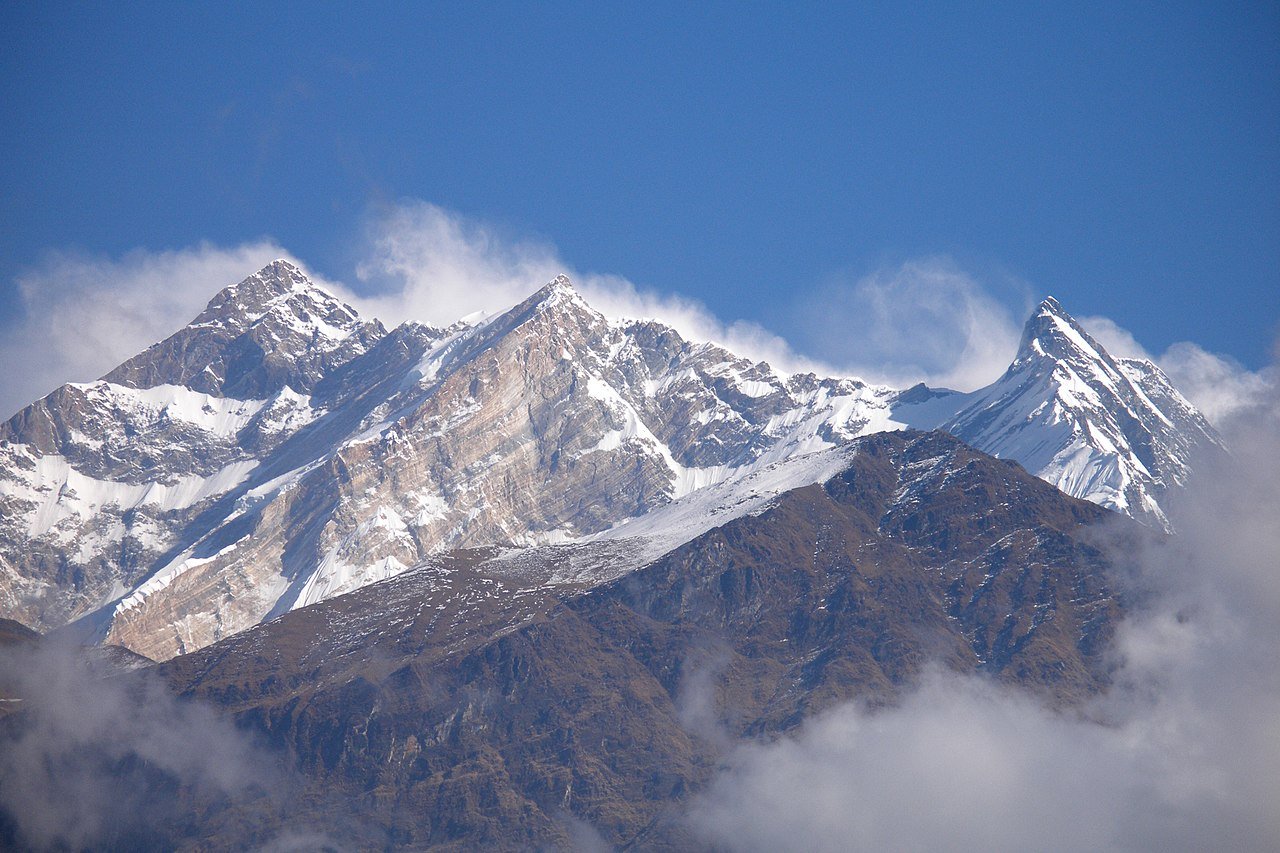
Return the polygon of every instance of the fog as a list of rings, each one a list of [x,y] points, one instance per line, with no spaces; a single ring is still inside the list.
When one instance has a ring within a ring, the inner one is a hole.
[[[0,647],[0,688],[21,712],[0,720],[0,810],[5,826],[22,844],[39,849],[77,849],[154,841],[183,820],[193,796],[223,798],[269,789],[281,780],[273,756],[207,706],[174,698],[158,678],[145,672],[117,672],[100,654],[48,639],[39,643]]]
[[[771,743],[742,746],[688,814],[689,825],[707,841],[730,850],[1273,850],[1280,847],[1280,632],[1280,405],[1273,387],[1221,424],[1232,456],[1201,460],[1198,476],[1170,508],[1179,534],[1137,552],[1115,552],[1122,585],[1137,604],[1119,630],[1115,650],[1120,667],[1114,688],[1087,707],[1062,713],[981,677],[967,677],[932,670],[899,706],[875,713],[851,703],[808,722],[794,735]]]

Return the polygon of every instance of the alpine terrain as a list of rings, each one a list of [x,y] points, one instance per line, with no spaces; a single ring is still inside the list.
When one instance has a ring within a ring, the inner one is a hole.
[[[918,386],[904,392],[851,379],[781,374],[708,343],[691,342],[657,321],[610,321],[590,307],[562,276],[505,313],[443,330],[409,322],[389,332],[316,286],[289,262],[278,261],[215,296],[189,325],[90,384],[67,384],[0,425],[0,613],[43,631],[77,621],[97,639],[159,660],[197,649],[290,610],[359,588],[459,548],[533,546],[654,535],[644,516],[718,483],[751,483],[750,475],[887,428],[941,428],[980,450],[1018,463],[1065,492],[1162,527],[1161,497],[1185,479],[1192,449],[1217,441],[1212,429],[1151,362],[1112,358],[1050,298],[1027,323],[1021,347],[1006,374],[986,389],[962,394]],[[639,549],[646,557],[677,543],[667,534],[661,546]],[[596,570],[583,568],[583,578],[605,580]]]
[[[1107,689],[1114,671],[1108,645],[1126,608],[1105,543],[1164,537],[1167,498],[1187,481],[1194,453],[1221,448],[1214,430],[1152,362],[1113,358],[1051,298],[1034,311],[1009,370],[979,391],[881,387],[850,377],[783,374],[650,319],[607,319],[560,276],[506,311],[441,328],[410,322],[389,330],[317,286],[292,264],[279,260],[216,295],[191,323],[93,382],[64,385],[0,425],[0,609],[5,647],[38,648],[59,638],[91,646],[120,684],[150,678],[235,720],[289,780],[225,794],[190,788],[147,764],[111,758],[125,790],[182,808],[159,822],[120,812],[102,825],[98,846],[123,849],[236,849],[273,844],[300,827],[336,849],[566,849],[580,842],[584,825],[601,844],[626,849],[697,849],[703,842],[680,816],[735,742],[776,737],[840,702],[891,703],[929,666],[982,673],[1070,708]],[[0,736],[25,731],[22,686],[4,682]],[[0,841],[22,845],[21,822],[0,813]]]

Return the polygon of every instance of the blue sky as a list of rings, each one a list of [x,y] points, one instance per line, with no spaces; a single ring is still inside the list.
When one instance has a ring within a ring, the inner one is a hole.
[[[814,333],[808,312],[868,277],[925,259],[941,260],[1015,315],[1032,299],[1052,293],[1074,313],[1110,317],[1154,353],[1187,339],[1257,369],[1267,363],[1280,318],[1280,7],[1276,4],[872,4],[837,12],[818,4],[361,4],[357,11],[332,4],[8,4],[0,14],[0,205],[0,328],[17,328],[25,305],[15,282],[25,275],[51,288],[50,253],[115,261],[129,254],[270,240],[328,279],[355,283],[376,223],[410,199],[437,205],[510,241],[549,244],[576,269],[623,276],[645,289],[697,299],[719,318],[757,323],[817,357],[839,362],[850,335]]]

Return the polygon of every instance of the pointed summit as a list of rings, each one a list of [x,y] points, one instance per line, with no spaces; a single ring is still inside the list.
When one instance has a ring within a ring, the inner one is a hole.
[[[568,301],[576,301],[585,307],[589,307],[574,287],[567,275],[561,273],[529,297],[522,305],[526,306],[539,305],[553,306]]]
[[[310,280],[300,268],[285,259],[277,259],[268,264],[256,273],[236,284],[228,286],[213,297],[202,312],[192,321],[192,325],[231,320],[251,322],[269,311],[273,306],[295,294],[302,296],[312,303],[340,303],[336,298]],[[353,318],[356,312],[348,306],[341,305]]]
[[[354,309],[311,281],[294,263],[279,258],[247,278],[220,291],[188,326],[112,370],[104,380],[141,389],[164,384],[184,386],[204,393],[248,399],[265,399],[286,385],[305,393],[324,371],[364,351],[386,332],[378,322],[364,322]]]
[[[547,292],[559,292],[572,294],[577,292],[566,274],[561,273],[545,285],[541,290]]]
[[[512,329],[522,326],[537,316],[550,314],[555,318],[550,321],[553,326],[586,326],[595,327],[606,322],[603,316],[588,304],[573,286],[567,275],[560,274],[499,317],[494,323],[495,329]]]
[[[1103,362],[1114,369],[1113,361],[1106,352],[1061,305],[1053,296],[1047,296],[1025,324],[1014,366],[1038,358],[1064,359],[1084,358],[1090,361]]]
[[[955,413],[941,422],[929,421],[977,448],[998,457],[1012,459],[1068,493],[1130,515],[1162,529],[1169,527],[1160,502],[1169,489],[1186,481],[1193,447],[1217,445],[1216,434],[1199,413],[1177,393],[1154,365],[1111,357],[1052,296],[1043,300],[1026,323],[1017,356],[1003,376],[989,386],[949,400]]]

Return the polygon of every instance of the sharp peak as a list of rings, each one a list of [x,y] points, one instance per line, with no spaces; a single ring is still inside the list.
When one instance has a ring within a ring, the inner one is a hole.
[[[1060,302],[1053,295],[1047,295],[1039,304],[1035,315],[1046,314],[1053,314],[1061,316],[1069,316],[1062,307]]]
[[[558,292],[570,294],[578,294],[570,279],[566,274],[561,273],[540,288],[533,296],[547,296]]]
[[[302,294],[313,301],[343,305],[354,315],[354,311],[333,294],[313,281],[299,265],[286,258],[277,258],[242,280],[226,287],[213,296],[194,323],[207,322],[217,317],[233,314],[249,317],[259,315],[283,298],[295,293]]]
[[[278,287],[282,293],[286,290],[307,287],[319,289],[300,266],[285,258],[277,258],[264,266],[256,272],[240,282],[226,289],[233,290],[250,284],[256,281],[260,281]]]
[[[1081,353],[1092,360],[1109,359],[1110,355],[1062,306],[1054,296],[1046,296],[1026,322],[1015,363],[1031,357],[1060,357],[1069,353]]]
[[[560,274],[545,284],[517,306],[514,310],[555,306],[567,303],[575,303],[584,308],[594,311],[579,292],[575,288],[567,275]]]
[[[1064,309],[1059,301],[1052,296],[1046,296],[1038,305],[1027,321],[1024,327],[1024,335],[1038,331],[1050,329],[1064,324],[1082,333],[1083,329],[1077,321]]]

